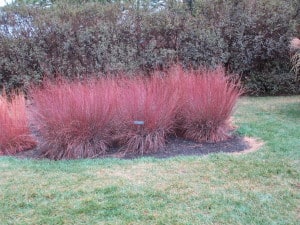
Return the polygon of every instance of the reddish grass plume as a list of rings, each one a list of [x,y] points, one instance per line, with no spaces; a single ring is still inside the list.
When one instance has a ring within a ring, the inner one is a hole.
[[[111,125],[115,112],[116,100],[115,102],[116,91],[114,81],[109,79],[102,79],[100,80],[92,80],[83,82],[77,81],[69,82],[65,80],[61,80],[55,84],[48,81],[44,82],[43,88],[32,88],[30,92],[33,101],[32,112],[32,117],[36,128],[41,136],[41,142],[42,155],[51,159],[69,159],[93,157],[100,155],[106,154],[111,143]]]
[[[181,66],[173,66],[167,71],[161,72],[157,71],[146,79],[137,75],[133,78],[122,78],[92,80],[81,82],[77,81],[69,82],[63,79],[55,84],[48,81],[44,82],[44,88],[32,88],[30,92],[33,101],[31,112],[34,125],[41,136],[41,143],[42,155],[51,159],[69,159],[93,157],[108,154],[111,146],[118,145],[121,149],[122,154],[137,154],[141,155],[156,152],[164,147],[168,136],[176,134],[198,142],[208,141],[213,142],[224,140],[228,138],[232,129],[230,122],[230,117],[237,100],[242,93],[242,89],[239,82],[231,76],[225,76],[224,68],[218,68],[214,70],[193,70],[185,71]]]
[[[13,155],[19,152],[27,150],[35,147],[36,143],[32,136],[30,131],[26,108],[26,101],[23,94],[11,94],[9,100],[5,92],[3,92],[2,96],[0,95],[0,148],[0,155]]]
[[[175,118],[178,107],[178,92],[176,87],[168,83],[168,78],[163,78],[158,72],[150,78],[143,78],[139,77],[130,79],[124,79],[120,82],[120,96],[118,105],[119,125],[118,142],[125,146],[124,154],[131,153],[143,155],[144,154],[156,152],[164,147],[166,143],[166,137],[174,131]]]
[[[186,138],[199,142],[207,141],[210,142],[222,141],[228,138],[232,129],[230,122],[231,115],[238,98],[242,93],[242,91],[239,80],[233,78],[233,76],[226,76],[224,69],[220,67],[213,70],[204,69],[185,72],[182,68],[176,67],[176,72],[181,78],[178,86],[181,91],[181,110],[179,111],[178,118],[179,133]]]

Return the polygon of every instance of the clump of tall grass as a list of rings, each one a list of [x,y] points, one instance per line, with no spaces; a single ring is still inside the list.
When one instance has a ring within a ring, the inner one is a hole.
[[[176,115],[178,108],[178,96],[179,98],[177,87],[168,82],[168,78],[163,78],[157,73],[150,78],[136,78],[123,80],[120,89],[121,94],[120,96],[118,105],[119,109],[118,120],[122,122],[119,125],[119,132],[118,141],[123,145],[125,145],[125,153],[132,153],[139,154],[152,153],[157,151],[165,146],[167,137],[174,132]]]
[[[293,65],[292,70],[295,72],[296,76],[296,80],[300,79],[299,78],[300,70],[300,39],[296,38],[293,38],[291,41],[290,46],[292,51],[294,52],[291,59],[292,65]]]
[[[0,155],[12,155],[17,153],[21,151],[27,150],[35,147],[36,143],[34,139],[32,138],[30,130],[29,125],[26,108],[26,101],[23,94],[13,94],[8,98],[4,91],[0,97]]]
[[[149,77],[136,76],[132,78],[125,78],[124,74],[118,78],[110,79],[102,78],[97,80],[81,81],[71,81],[62,80],[57,83],[45,81],[42,88],[32,88],[30,93],[33,103],[31,107],[33,123],[41,135],[41,142],[42,155],[51,159],[65,159],[93,157],[108,154],[112,146],[120,147],[121,153],[142,155],[156,152],[166,146],[167,138],[173,135],[179,135],[198,142],[207,141],[213,142],[223,140],[229,137],[231,128],[230,117],[237,99],[242,94],[239,82],[226,75],[224,69],[220,68],[213,70],[185,70],[179,66],[174,66],[164,72],[156,71]]]
[[[242,93],[239,81],[230,76],[226,76],[224,68],[219,68],[212,70],[199,70],[186,72],[179,68],[176,69],[181,71],[179,72],[182,78],[177,86],[180,88],[182,97],[181,100],[181,109],[178,115],[179,128],[180,134],[184,136],[185,138],[193,140],[197,142],[208,141],[214,142],[227,139],[230,135],[229,131],[231,130],[230,118],[234,107],[238,98]]]
[[[111,143],[111,129],[116,105],[116,91],[113,80],[105,79],[95,80],[82,82],[76,81],[70,82],[63,80],[58,83],[45,82],[43,88],[33,88],[30,93],[33,101],[32,112],[34,124],[42,136],[42,155],[51,159],[68,159],[94,157],[98,155],[106,154]]]

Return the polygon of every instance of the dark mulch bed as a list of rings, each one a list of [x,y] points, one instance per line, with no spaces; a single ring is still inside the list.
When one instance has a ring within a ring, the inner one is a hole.
[[[243,137],[242,137],[236,135],[227,140],[215,143],[198,143],[180,138],[170,138],[165,148],[155,153],[141,155],[133,154],[127,154],[125,155],[118,153],[118,149],[113,149],[111,153],[105,156],[99,156],[94,158],[114,158],[131,159],[143,157],[166,158],[178,156],[195,156],[204,155],[212,153],[224,152],[227,153],[240,152],[248,148],[249,148],[249,144],[244,141]],[[31,150],[21,152],[15,155],[16,157],[20,158],[43,159],[40,155],[39,147]]]

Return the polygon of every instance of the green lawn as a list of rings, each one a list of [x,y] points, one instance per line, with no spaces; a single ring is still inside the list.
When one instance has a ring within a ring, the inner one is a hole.
[[[299,224],[300,218],[300,96],[287,97],[245,98],[240,100],[234,117],[235,122],[239,126],[238,132],[244,135],[261,138],[266,144],[258,151],[244,155],[217,154],[201,157],[178,157],[164,160],[149,158],[133,160],[105,159],[64,161],[48,161],[24,160],[7,157],[0,158],[0,224],[86,224],[225,224],[257,224],[261,225],[282,224],[292,225]]]

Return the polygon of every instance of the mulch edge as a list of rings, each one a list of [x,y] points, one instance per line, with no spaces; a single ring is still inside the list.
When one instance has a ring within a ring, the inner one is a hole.
[[[201,156],[208,155],[214,153],[223,153],[235,155],[242,155],[258,151],[264,144],[264,142],[256,138],[250,137],[243,137],[235,135],[228,140],[215,143],[195,143],[195,142],[179,138],[173,138],[167,143],[166,148],[158,152],[149,154],[139,155],[132,154],[126,155],[118,152],[100,156],[96,156],[91,159],[103,159],[107,158],[124,159],[126,160],[131,159],[138,159],[148,157],[156,158],[161,159],[171,158],[181,156]],[[33,149],[17,153],[17,154],[12,156],[21,159],[46,160],[49,159],[40,156],[38,151],[38,147]]]

